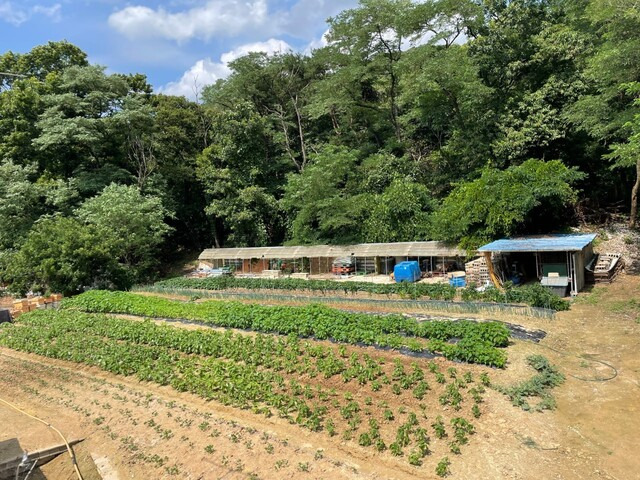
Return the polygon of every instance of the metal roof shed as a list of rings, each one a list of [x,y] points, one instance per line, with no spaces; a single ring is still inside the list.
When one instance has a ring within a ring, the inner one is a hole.
[[[483,252],[572,252],[581,251],[595,240],[597,234],[557,234],[553,235],[520,237],[497,240],[479,248],[478,251]]]
[[[332,259],[351,256],[358,258],[381,258],[394,257],[407,258],[465,257],[467,253],[459,248],[437,241],[415,242],[375,243],[347,245],[282,246],[268,247],[212,248],[203,251],[199,257],[199,260],[216,264],[232,261],[242,265],[243,270],[251,270],[251,266],[245,269],[245,260],[262,259],[263,267],[267,260],[292,259],[315,259],[328,266]]]
[[[597,234],[551,234],[553,235],[527,236],[503,239],[497,240],[479,248],[478,252],[507,253],[535,253],[537,259],[537,254],[547,252],[553,252],[566,253],[567,263],[571,286],[571,294],[576,295],[585,285],[585,266],[593,255],[593,243]]]

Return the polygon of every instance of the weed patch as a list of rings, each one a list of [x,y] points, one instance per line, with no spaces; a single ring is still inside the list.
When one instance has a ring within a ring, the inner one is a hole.
[[[552,410],[557,406],[554,398],[550,392],[551,389],[563,383],[565,379],[564,375],[559,372],[556,367],[550,364],[547,358],[541,355],[533,355],[526,358],[528,365],[535,369],[538,373],[529,379],[512,386],[493,386],[496,390],[508,396],[514,405],[519,407],[526,411],[533,411]],[[531,398],[539,398],[538,403],[533,405],[529,402]]]

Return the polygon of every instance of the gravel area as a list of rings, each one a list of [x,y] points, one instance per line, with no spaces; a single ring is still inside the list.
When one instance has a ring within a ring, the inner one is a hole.
[[[598,236],[595,247],[596,253],[622,253],[625,263],[625,269],[627,273],[636,274],[640,273],[640,232],[629,228],[626,223],[619,222],[609,224],[604,228],[597,229]]]

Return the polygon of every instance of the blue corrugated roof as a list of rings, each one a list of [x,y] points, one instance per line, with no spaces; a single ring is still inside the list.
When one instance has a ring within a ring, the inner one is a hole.
[[[478,251],[483,252],[553,252],[580,251],[589,244],[596,238],[596,234],[554,234],[552,235],[536,236],[518,237],[514,238],[497,240],[479,248]]]

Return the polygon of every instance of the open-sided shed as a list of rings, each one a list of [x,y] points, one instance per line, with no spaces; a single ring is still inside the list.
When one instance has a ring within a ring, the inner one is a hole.
[[[374,243],[347,245],[285,246],[265,247],[219,248],[205,249],[199,257],[200,262],[211,267],[231,266],[238,273],[258,273],[263,270],[278,270],[284,264],[294,272],[303,271],[314,274],[331,272],[331,264],[334,259],[348,257],[354,260],[357,272],[389,274],[396,262],[407,260],[416,260],[420,262],[424,271],[434,271],[449,264],[461,263],[466,256],[465,251],[441,242],[433,241],[418,242]]]
[[[539,279],[547,279],[546,283],[552,286],[553,279],[567,277],[571,295],[575,295],[585,286],[585,267],[593,256],[593,243],[597,234],[552,234],[550,235],[530,236],[502,239],[490,243],[479,248],[479,252],[488,252],[501,255],[507,259],[506,263],[511,267],[515,264],[518,268],[522,268],[529,271],[528,278],[534,275]]]

